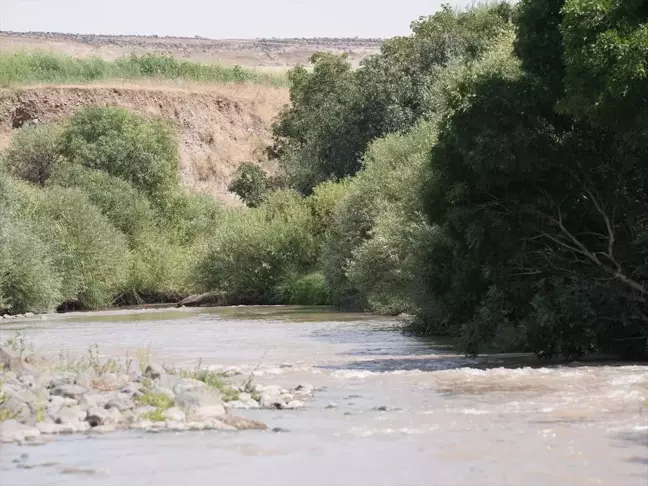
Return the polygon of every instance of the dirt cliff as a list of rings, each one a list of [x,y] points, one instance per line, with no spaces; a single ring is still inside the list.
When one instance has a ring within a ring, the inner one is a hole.
[[[65,119],[86,105],[118,106],[149,115],[160,116],[168,120],[176,127],[179,141],[182,179],[184,184],[201,192],[210,194],[223,201],[235,202],[235,198],[226,189],[233,173],[240,164],[247,161],[257,161],[270,173],[275,167],[264,158],[263,149],[270,141],[270,123],[284,104],[288,103],[288,93],[286,89],[252,85],[181,85],[158,83],[154,84],[111,84],[72,86],[36,86],[10,90],[0,90],[0,151],[8,144],[15,129],[28,120],[47,122]]]

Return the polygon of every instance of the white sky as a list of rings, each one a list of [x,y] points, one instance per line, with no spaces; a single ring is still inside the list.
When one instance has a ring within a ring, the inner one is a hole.
[[[388,37],[409,33],[409,23],[420,16],[433,14],[444,3],[455,5],[467,5],[470,0],[230,0],[0,0],[0,30],[27,31],[49,31],[71,33],[136,34],[151,34],[181,36],[201,36],[215,38],[295,37]]]

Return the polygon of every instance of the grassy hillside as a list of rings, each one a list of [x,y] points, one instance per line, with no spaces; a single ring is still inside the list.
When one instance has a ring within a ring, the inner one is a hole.
[[[155,54],[133,55],[112,61],[97,58],[81,59],[66,55],[37,52],[18,52],[16,53],[0,53],[0,86],[5,87],[20,85],[42,83],[69,84],[116,80],[164,79],[209,83],[245,83],[279,87],[288,85],[287,75],[281,73],[266,73],[238,66],[234,67],[179,60],[167,55]]]

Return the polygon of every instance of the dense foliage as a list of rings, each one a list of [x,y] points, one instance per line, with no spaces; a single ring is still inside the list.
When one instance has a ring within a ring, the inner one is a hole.
[[[487,349],[532,351],[541,356],[610,352],[645,355],[648,324],[648,13],[645,2],[634,0],[521,0],[516,6],[500,2],[459,11],[448,8],[412,23],[412,35],[386,41],[381,52],[354,70],[344,56],[315,54],[312,71],[299,67],[290,72],[291,102],[274,124],[274,142],[268,152],[279,161],[279,177],[268,178],[254,163],[242,165],[230,187],[250,208],[226,209],[179,186],[177,146],[172,131],[166,124],[112,108],[86,108],[60,128],[24,128],[3,156],[6,173],[0,176],[0,306],[15,311],[47,309],[66,301],[87,307],[197,291],[213,293],[222,304],[331,304],[351,309],[412,316],[412,331],[451,335],[468,354]]]
[[[436,100],[431,91],[445,67],[458,63],[468,64],[480,58],[491,45],[513,29],[510,20],[512,9],[506,3],[490,8],[477,8],[461,13],[446,6],[438,14],[412,22],[412,36],[399,37],[385,41],[380,54],[364,61],[360,69],[352,70],[346,57],[329,54],[317,54],[312,57],[313,68],[311,73],[303,67],[296,68],[289,73],[291,103],[274,126],[274,144],[269,153],[278,160],[286,175],[296,189],[307,194],[319,183],[329,179],[337,180],[356,173],[361,167],[362,156],[371,141],[386,134],[410,128],[420,119],[432,117],[437,110]]]

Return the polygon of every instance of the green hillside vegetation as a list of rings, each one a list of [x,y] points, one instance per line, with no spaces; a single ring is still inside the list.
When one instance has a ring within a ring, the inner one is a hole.
[[[177,59],[168,55],[156,54],[130,55],[113,61],[96,58],[83,59],[65,55],[40,52],[1,52],[0,57],[0,87],[9,87],[18,85],[44,83],[63,84],[85,83],[116,80],[161,79],[200,82],[201,83],[246,83],[280,87],[287,86],[288,82],[286,75],[265,73],[256,70],[210,63],[202,63]]]

